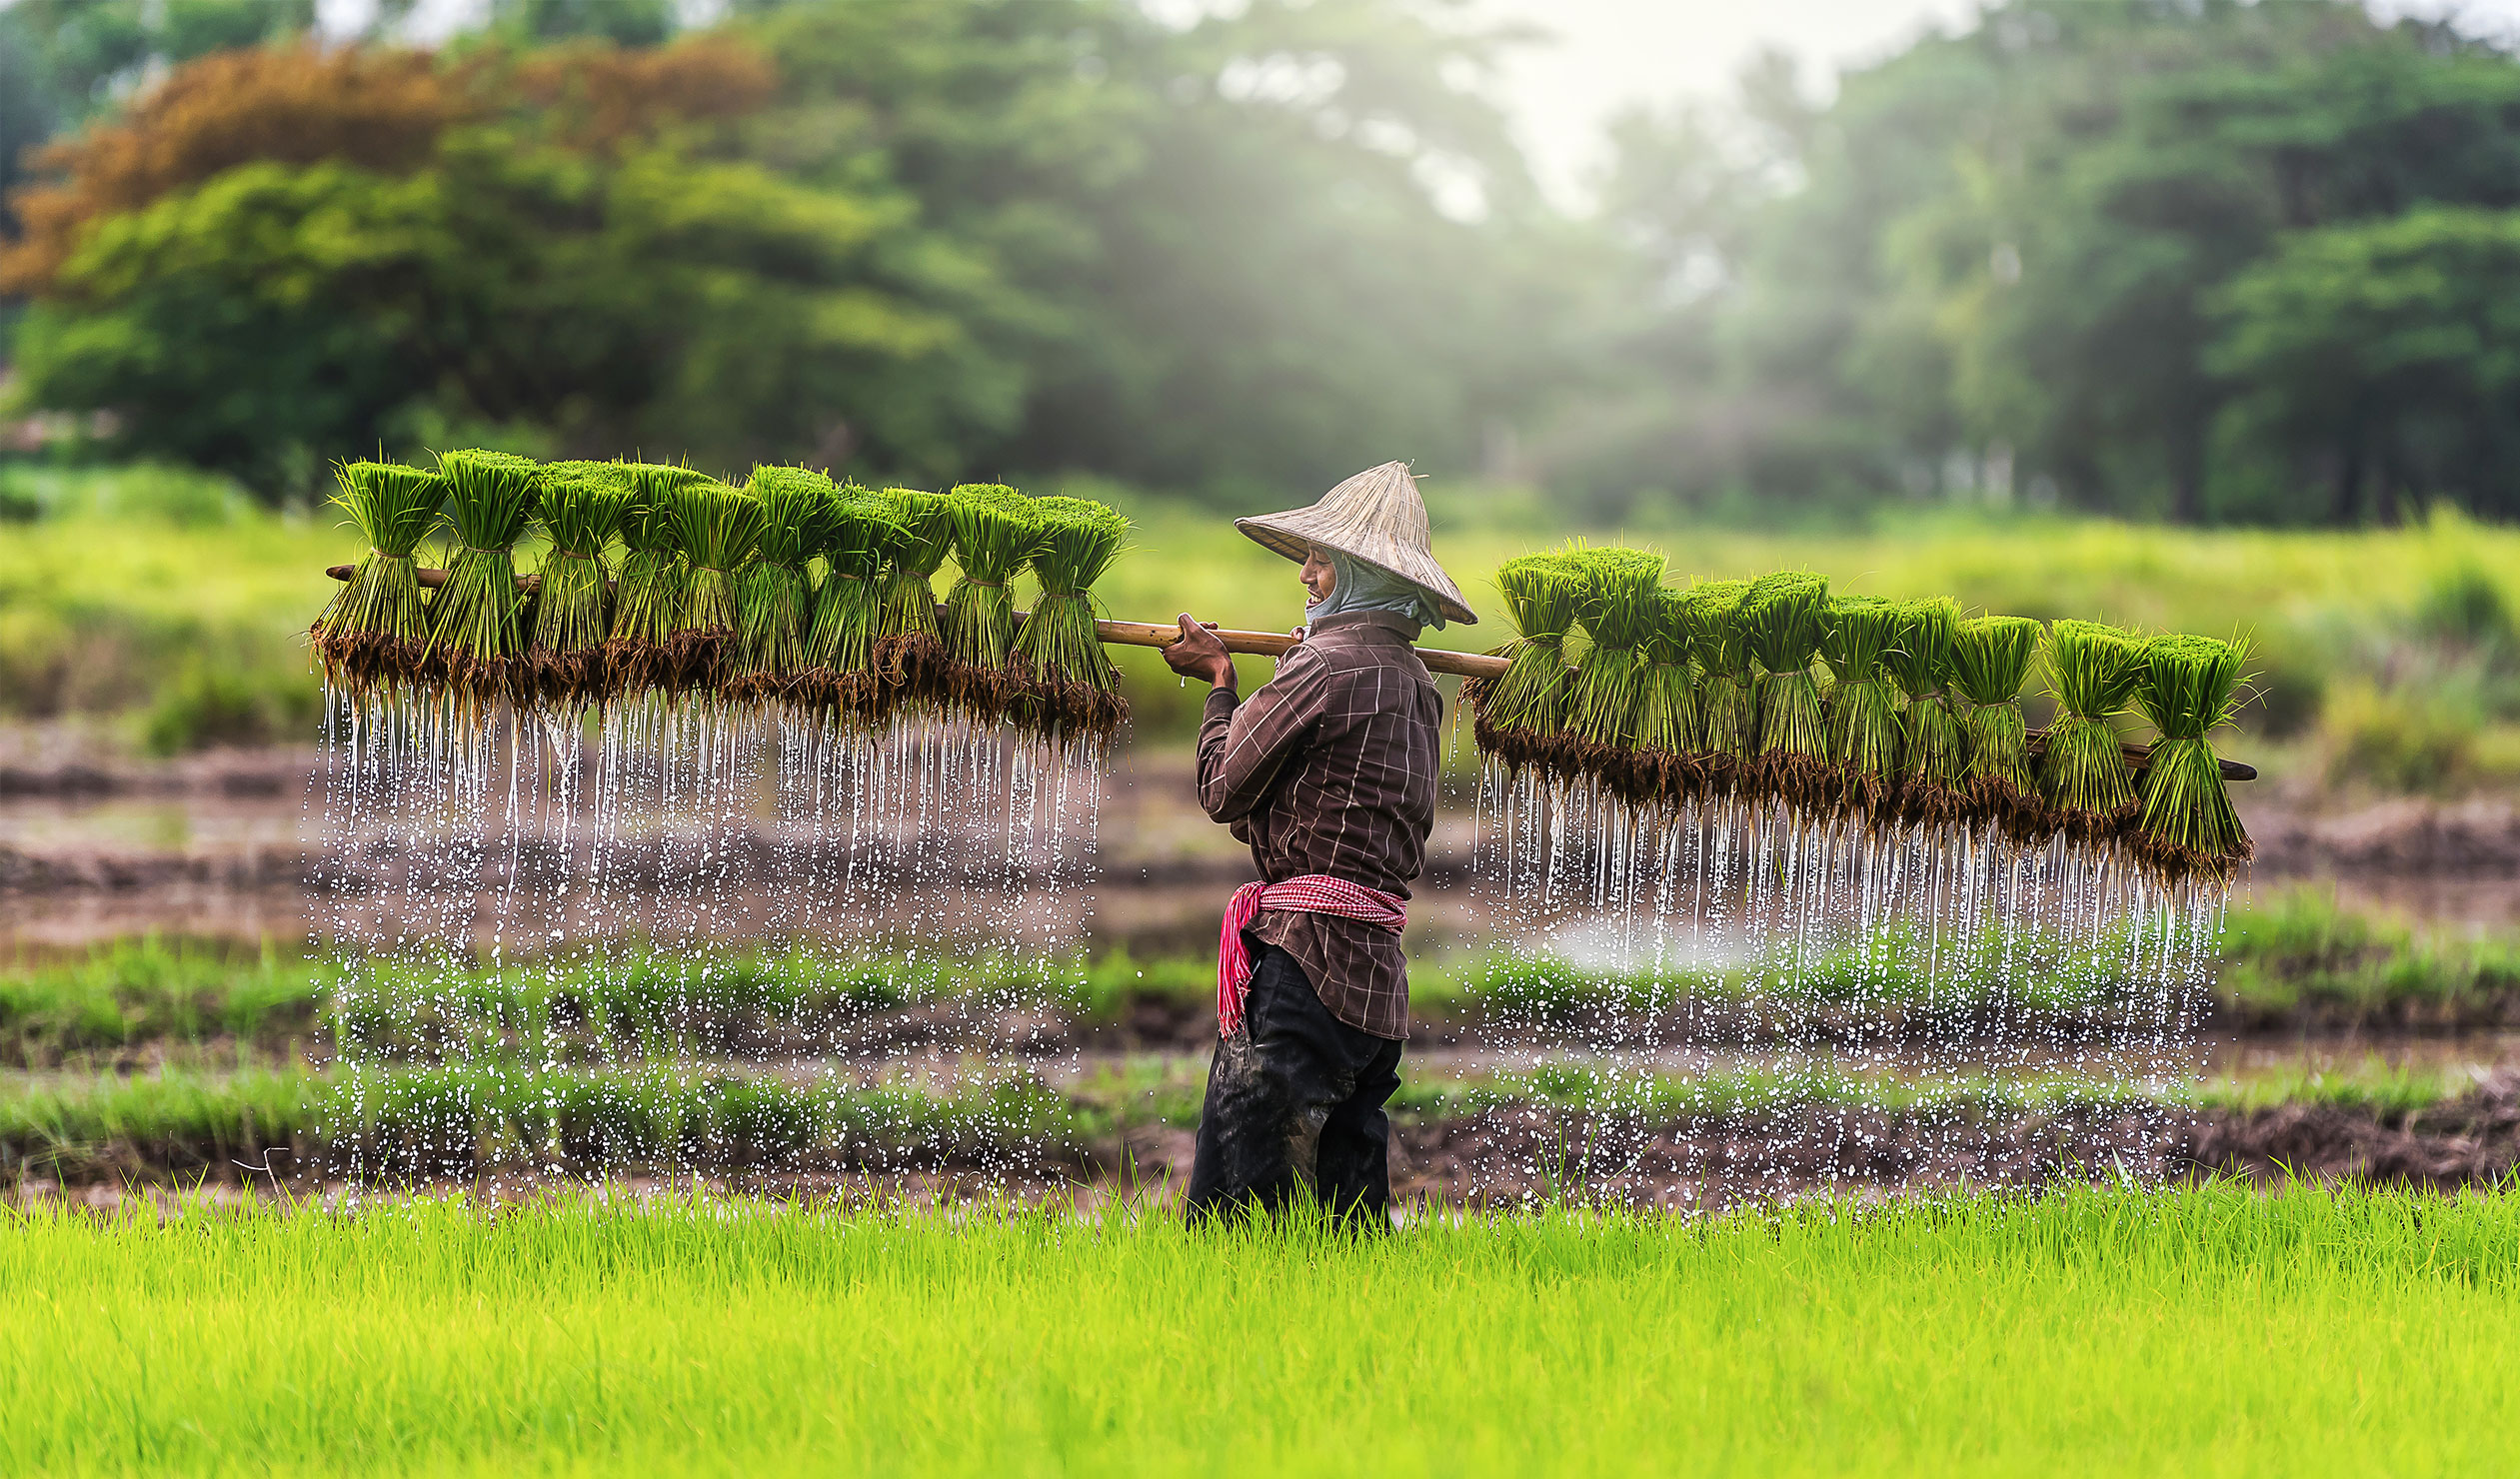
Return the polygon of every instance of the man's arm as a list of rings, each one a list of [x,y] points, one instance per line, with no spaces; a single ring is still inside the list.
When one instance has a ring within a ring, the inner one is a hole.
[[[1229,683],[1215,686],[1209,695],[1198,749],[1198,791],[1203,808],[1217,822],[1238,822],[1250,814],[1266,794],[1287,759],[1300,749],[1324,707],[1328,680],[1326,665],[1311,652],[1299,646],[1280,659],[1276,676],[1243,702]]]

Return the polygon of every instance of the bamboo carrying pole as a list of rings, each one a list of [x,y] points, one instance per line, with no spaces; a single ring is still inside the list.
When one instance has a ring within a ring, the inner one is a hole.
[[[1430,673],[1491,680],[1503,676],[1509,660],[1485,655],[1421,648],[1414,649]],[[1107,620],[1096,622],[1098,638],[1105,643],[1162,649],[1179,640],[1179,625]],[[1212,628],[1230,653],[1257,656],[1281,657],[1297,644],[1290,634]],[[2258,774],[2252,765],[2225,758],[2219,761],[2224,780],[2254,780]],[[2130,765],[2141,768],[2149,757],[2149,745],[2126,743],[2121,747]],[[447,580],[446,571],[426,568],[416,571],[419,586],[437,588]],[[349,582],[357,567],[345,564],[328,567],[326,574],[336,581]],[[539,585],[536,575],[519,575],[518,589],[531,592]],[[2045,736],[2043,731],[2029,734],[2034,752]]]

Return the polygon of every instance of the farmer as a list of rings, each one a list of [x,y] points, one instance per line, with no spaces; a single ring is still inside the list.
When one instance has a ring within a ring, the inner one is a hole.
[[[1222,926],[1219,1001],[1221,1041],[1211,1066],[1187,1203],[1194,1220],[1253,1206],[1275,1210],[1309,1194],[1342,1215],[1388,1225],[1387,1098],[1397,1087],[1408,991],[1399,931],[1433,818],[1441,700],[1411,644],[1424,627],[1476,620],[1430,552],[1426,511],[1404,463],[1392,462],[1348,478],[1309,508],[1236,522],[1245,535],[1302,565],[1308,616],[1271,680],[1243,702],[1231,657],[1217,635],[1185,613],[1166,660],[1176,672],[1212,683],[1199,741],[1197,783],[1203,808],[1250,846],[1261,880],[1236,892]]]

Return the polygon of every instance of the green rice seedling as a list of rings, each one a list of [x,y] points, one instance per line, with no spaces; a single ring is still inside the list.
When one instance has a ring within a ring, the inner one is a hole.
[[[665,657],[683,608],[689,572],[673,524],[673,494],[683,486],[707,481],[706,476],[686,467],[656,464],[626,464],[632,494],[620,521],[619,534],[625,547],[616,596],[608,654],[615,687],[636,690],[657,686],[665,680]]]
[[[961,485],[949,495],[955,553],[961,575],[948,593],[943,621],[951,707],[975,720],[993,721],[1006,716],[1009,704],[1021,695],[1021,684],[1012,661],[1017,622],[1011,583],[1030,561],[1041,538],[1041,525],[1032,500],[1005,484]]]
[[[900,535],[886,550],[877,662],[879,678],[889,691],[886,707],[904,700],[933,707],[946,700],[946,658],[933,580],[953,546],[955,534],[950,495],[898,488],[885,490],[897,510]]]
[[[632,501],[632,483],[627,469],[616,463],[572,461],[544,467],[540,522],[551,544],[540,571],[531,657],[537,693],[548,703],[581,705],[602,698],[608,687],[605,647],[611,630],[605,553]]]
[[[1099,502],[1055,496],[1034,501],[1032,511],[1038,521],[1038,538],[1031,564],[1042,590],[1016,636],[1014,655],[1033,688],[1026,721],[1048,740],[1074,735],[1108,737],[1126,720],[1128,709],[1120,691],[1120,676],[1097,634],[1096,603],[1090,591],[1120,556],[1131,530],[1127,518]]]
[[[452,543],[447,578],[433,605],[429,652],[451,689],[470,703],[526,698],[524,607],[514,564],[514,546],[526,533],[538,509],[541,485],[539,469],[528,459],[504,453],[470,450],[442,454],[439,466],[448,490],[446,510]]]
[[[1702,638],[1705,623],[1704,604],[1689,600],[1690,593],[1668,587],[1656,587],[1642,648],[1643,666],[1638,682],[1637,701],[1629,729],[1638,747],[1661,757],[1666,792],[1683,773],[1675,763],[1685,758],[1698,740],[1698,697],[1690,657]]]
[[[676,693],[720,691],[738,649],[741,617],[735,583],[756,555],[767,520],[761,499],[714,480],[682,484],[669,497],[670,520],[689,571],[682,612],[677,622],[666,665],[666,687]]]
[[[758,501],[764,514],[756,558],[742,568],[736,587],[740,638],[739,672],[729,686],[736,697],[765,701],[785,695],[789,683],[804,670],[806,641],[813,613],[809,563],[826,542],[826,526],[838,489],[826,474],[802,467],[757,466],[745,490]]]
[[[1987,615],[1958,623],[1953,653],[1954,685],[1966,705],[1962,718],[1968,735],[1970,785],[1981,815],[2017,827],[2034,825],[2041,809],[2028,763],[2026,722],[2017,697],[2038,650],[2041,627],[2034,619]]]
[[[1897,641],[1884,655],[1885,667],[1908,701],[1901,717],[1900,776],[1902,808],[1911,819],[1933,825],[1959,815],[1965,808],[1968,755],[1967,735],[1946,693],[1953,681],[1959,615],[1957,605],[1945,597],[1900,603]]]
[[[1583,594],[1574,619],[1590,641],[1575,663],[1568,732],[1579,740],[1607,747],[1633,743],[1632,723],[1643,661],[1642,646],[1651,626],[1666,564],[1662,556],[1639,550],[1612,547],[1585,550],[1572,557],[1583,580]]]
[[[881,719],[880,690],[876,680],[875,651],[882,618],[881,580],[885,551],[900,544],[904,537],[897,501],[850,484],[837,489],[828,507],[822,552],[828,570],[815,598],[814,618],[806,645],[807,676],[801,696],[850,724],[865,728]]]
[[[1695,631],[1692,652],[1699,674],[1697,746],[1710,781],[1728,789],[1737,783],[1756,743],[1756,702],[1748,630],[1741,616],[1741,605],[1750,588],[1745,581],[1702,582],[1683,593],[1681,600],[1694,613]]]
[[[360,461],[336,466],[337,492],[332,501],[368,542],[352,578],[314,626],[310,638],[330,682],[356,695],[374,684],[408,682],[416,673],[429,636],[428,615],[418,577],[417,549],[439,520],[447,489],[440,474],[393,464]]]
[[[1903,613],[1897,604],[1874,597],[1836,597],[1828,604],[1822,652],[1835,678],[1826,698],[1825,715],[1829,758],[1841,770],[1849,802],[1869,810],[1889,793],[1899,765],[1901,734],[1898,709],[1885,665],[1888,653],[1900,641]]]
[[[1502,563],[1495,578],[1518,636],[1491,655],[1508,659],[1507,671],[1490,683],[1464,689],[1464,697],[1477,714],[1478,744],[1517,764],[1530,762],[1529,738],[1555,736],[1563,726],[1571,676],[1564,647],[1585,589],[1580,575],[1562,551],[1522,556]]]
[[[2145,675],[2144,644],[2130,633],[2088,622],[2061,619],[2051,626],[2046,665],[2057,711],[2039,766],[2039,783],[2060,827],[2077,840],[2094,841],[2124,826],[2137,804],[2131,773],[2111,719],[2126,709]]]
[[[1742,599],[1738,614],[1752,657],[1759,666],[1756,775],[1778,796],[1801,805],[1822,802],[1831,788],[1823,711],[1811,668],[1822,637],[1828,596],[1826,578],[1807,572],[1779,572],[1754,581]]]
[[[2254,850],[2228,796],[2208,735],[2232,719],[2246,658],[2245,646],[2194,636],[2166,636],[2153,639],[2143,647],[2143,675],[2134,693],[2135,706],[2159,733],[2142,777],[2139,828],[2131,839],[2141,857],[2172,878],[2198,874],[2222,879]]]

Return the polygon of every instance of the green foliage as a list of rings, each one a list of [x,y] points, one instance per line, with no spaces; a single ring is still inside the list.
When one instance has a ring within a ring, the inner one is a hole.
[[[2037,621],[2021,617],[1985,616],[1957,623],[1952,650],[1952,686],[1967,706],[1963,718],[1968,737],[1969,774],[1972,779],[1992,780],[2027,793],[2034,784],[2028,765],[2026,722],[2017,698],[2039,650],[2041,627]]]
[[[827,545],[837,486],[823,473],[804,468],[756,466],[745,490],[760,502],[764,516],[757,558],[741,569],[737,589],[744,667],[754,674],[787,674],[802,669],[814,604],[806,564]]]
[[[1909,701],[1901,715],[1901,768],[1914,782],[1927,787],[1955,788],[1965,777],[1968,759],[1968,740],[1945,692],[1953,681],[1959,614],[1957,604],[1947,596],[1900,603],[1897,638],[1883,659],[1887,670]]]
[[[1906,614],[1900,606],[1880,597],[1832,597],[1825,611],[1821,651],[1836,678],[1825,699],[1829,758],[1855,776],[1885,779],[1897,770],[1901,752],[1901,723],[1884,664],[1901,637]]]
[[[621,568],[611,636],[614,641],[651,647],[665,644],[675,631],[686,602],[690,571],[673,521],[676,491],[707,480],[705,476],[687,467],[640,463],[626,465],[632,493],[620,519],[619,534],[626,551]]]
[[[2135,694],[2136,706],[2159,733],[2142,783],[2142,826],[2164,845],[2214,858],[2233,856],[2245,843],[2245,835],[2220,776],[2218,760],[2205,736],[2229,721],[2246,659],[2244,646],[2195,636],[2172,635],[2153,638],[2143,649],[2144,676]]]
[[[1630,731],[1638,747],[1674,754],[1686,753],[1696,746],[1700,732],[1697,691],[1690,654],[1704,638],[1708,621],[1705,602],[1690,599],[1689,594],[1666,586],[1655,587],[1641,650],[1642,664]]]
[[[2131,634],[2089,622],[2064,619],[2053,623],[2046,649],[2046,664],[2058,709],[2038,774],[2043,792],[2054,805],[2099,816],[2114,813],[2133,802],[2133,783],[2111,719],[2126,709],[2145,676],[2142,642]]]
[[[1029,564],[1040,539],[1040,518],[1031,499],[1005,484],[961,485],[950,493],[948,506],[960,576],[948,595],[942,633],[950,658],[992,673],[1006,669],[1012,659],[1016,628],[1012,580]]]
[[[1666,562],[1662,556],[1641,550],[1611,547],[1576,550],[1566,557],[1582,584],[1582,596],[1575,609],[1575,621],[1589,640],[1574,669],[1568,730],[1578,738],[1602,744],[1629,744],[1643,667],[1642,647],[1653,626]]]
[[[633,474],[620,463],[565,461],[543,467],[539,521],[551,543],[542,565],[535,609],[535,649],[560,654],[585,652],[602,646],[611,632],[605,551],[617,534],[633,499]]]
[[[1486,719],[1495,726],[1552,736],[1564,726],[1571,678],[1563,644],[1572,631],[1585,591],[1582,573],[1566,552],[1518,556],[1497,568],[1496,584],[1518,635],[1504,650],[1509,666],[1483,701]]]
[[[1806,572],[1777,572],[1752,583],[1742,597],[1735,616],[1747,651],[1761,670],[1756,695],[1758,722],[1757,754],[1813,759],[1825,757],[1827,750],[1821,703],[1810,670],[1821,641],[1828,594],[1827,578]]]
[[[946,494],[903,488],[885,489],[885,497],[893,504],[898,535],[887,548],[880,636],[941,638],[933,579],[953,546],[956,531],[952,499]]]
[[[859,674],[873,671],[873,650],[882,621],[882,570],[885,550],[899,544],[904,536],[896,502],[851,484],[837,490],[827,509],[825,554],[828,572],[818,591],[806,657],[809,665],[836,674]]]
[[[503,453],[475,450],[442,454],[438,470],[446,485],[450,556],[447,581],[432,603],[430,649],[460,660],[491,662],[516,657],[524,650],[520,622],[524,599],[517,589],[513,551],[537,513],[541,491],[539,472],[530,460]]]
[[[756,555],[768,520],[762,499],[714,480],[680,482],[668,492],[665,506],[673,533],[688,570],[683,607],[675,625],[675,633],[736,634],[740,623],[734,583]]]
[[[362,461],[340,466],[336,471],[339,490],[332,502],[363,535],[368,546],[351,580],[327,610],[320,624],[328,635],[375,635],[395,642],[418,643],[428,635],[422,593],[417,580],[416,550],[438,521],[447,490],[442,475],[396,465]]]
[[[1700,582],[1681,597],[1694,614],[1698,634],[1692,654],[1704,677],[1699,709],[1705,749],[1714,754],[1738,756],[1752,753],[1756,742],[1756,700],[1747,625],[1739,613],[1750,584],[1737,581]]]
[[[1042,589],[1017,636],[1014,652],[1020,663],[1035,676],[1049,682],[1083,684],[1105,694],[1119,691],[1120,678],[1096,633],[1097,612],[1091,591],[1118,558],[1129,539],[1130,521],[1107,506],[1090,500],[1053,496],[1032,501],[1038,534],[1031,564]]]
[[[197,659],[184,665],[159,687],[141,722],[140,740],[147,752],[163,756],[222,746],[256,746],[312,743],[318,733],[322,708],[320,691],[298,674],[262,668],[240,670],[227,663]]]

